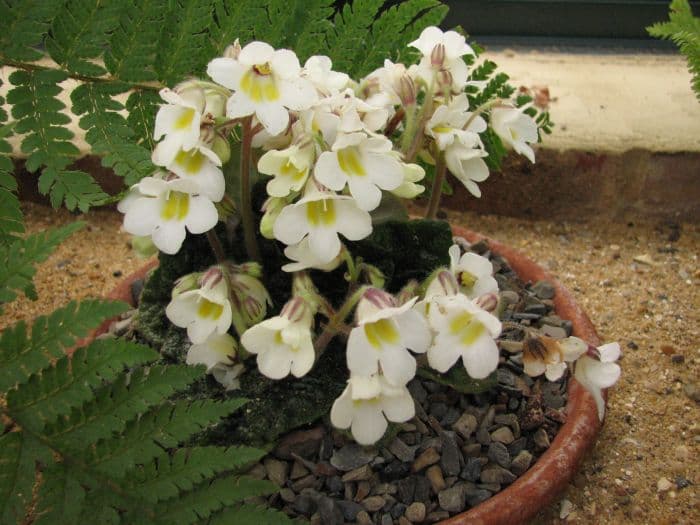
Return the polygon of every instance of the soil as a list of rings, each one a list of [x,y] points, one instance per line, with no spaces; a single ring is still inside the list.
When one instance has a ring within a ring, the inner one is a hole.
[[[587,311],[604,341],[619,341],[624,350],[622,378],[610,396],[606,423],[596,444],[560,501],[539,514],[534,523],[616,524],[621,522],[667,524],[700,522],[700,461],[700,357],[699,286],[700,282],[700,224],[639,221],[619,223],[593,218],[580,222],[548,222],[449,212],[448,219],[509,244],[542,265],[569,288]],[[111,290],[120,279],[143,264],[128,248],[128,236],[120,233],[121,215],[114,211],[100,210],[79,217],[89,223],[85,230],[69,239],[40,267],[35,282],[40,300],[33,302],[23,298],[4,307],[0,328],[50,312],[72,299],[100,296]],[[30,233],[76,220],[75,215],[27,203],[24,208]]]

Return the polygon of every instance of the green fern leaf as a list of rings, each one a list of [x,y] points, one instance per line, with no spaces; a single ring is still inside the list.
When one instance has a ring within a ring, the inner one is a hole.
[[[165,453],[164,447],[174,447],[185,441],[193,435],[214,424],[227,415],[241,407],[245,401],[240,399],[232,399],[220,402],[208,400],[194,401],[179,401],[156,408],[143,415],[139,420],[131,422],[121,436],[100,442],[91,453],[89,464],[98,471],[110,476],[119,477],[136,464],[144,464]]]
[[[3,252],[2,248],[6,248],[9,243],[14,242],[18,240],[17,235],[24,233],[23,216],[17,196],[11,191],[4,187],[0,187],[0,210],[2,210],[0,217],[0,248],[0,258]],[[4,159],[0,158],[0,161]]]
[[[46,41],[46,48],[49,54],[56,62],[67,70],[82,75],[99,76],[105,73],[105,68],[89,60],[100,57],[108,40],[108,35],[114,31],[119,23],[120,3],[115,0],[69,0],[54,19]]]
[[[35,513],[36,517],[32,525],[52,525],[81,523],[79,519],[86,499],[86,491],[76,476],[75,471],[60,464],[54,464],[41,474],[45,480],[40,486],[37,497],[38,503]]]
[[[160,80],[166,85],[172,85],[182,80],[189,75],[200,74],[209,60],[207,42],[208,38],[207,29],[212,24],[212,5],[211,0],[174,0],[173,4],[169,11],[158,48],[158,53],[156,61],[156,71]]]
[[[201,368],[184,365],[176,366],[165,366],[159,365],[148,368],[138,368],[128,375],[123,374],[113,383],[107,385],[96,391],[94,399],[74,410],[69,417],[61,418],[53,425],[46,428],[45,433],[59,448],[69,450],[75,447],[84,447],[110,437],[115,433],[121,433],[129,422],[169,397],[175,392],[183,389],[201,376],[202,372]]]
[[[0,336],[0,392],[5,392],[16,384],[25,382],[30,375],[46,367],[52,359],[62,357],[65,350],[76,344],[77,340],[99,325],[104,319],[114,317],[129,308],[125,303],[95,300],[87,300],[80,303],[72,302],[47,316],[41,316],[36,319],[31,329],[31,334],[28,334],[26,324],[22,321],[4,330]]]
[[[128,126],[133,130],[134,134],[132,140],[150,151],[154,149],[155,143],[153,136],[153,132],[155,124],[155,115],[159,104],[163,101],[156,92],[149,90],[143,90],[139,89],[131,93],[126,104],[126,108],[129,114],[127,120]]]
[[[0,0],[0,53],[6,57],[20,61],[33,61],[42,58],[42,53],[37,49],[42,43],[45,35],[51,22],[63,5],[62,0],[25,0],[19,5],[14,0]]]
[[[110,40],[109,50],[104,58],[108,70],[114,77],[122,81],[135,82],[156,80],[155,63],[161,31],[165,22],[165,18],[167,11],[167,0],[124,0],[120,21]]]
[[[255,35],[257,39],[269,42],[275,47],[289,48],[294,50],[302,62],[312,54],[318,54],[323,51],[323,38],[332,25],[328,18],[333,14],[332,1],[326,0],[307,0],[303,1],[277,0],[269,0],[265,2],[268,15],[269,23],[255,26]]]
[[[82,116],[79,122],[80,127],[86,130],[86,140],[91,144],[93,153],[102,156],[102,165],[113,169],[118,176],[124,177],[126,185],[131,186],[144,177],[152,174],[156,170],[150,159],[150,151],[132,140],[134,133],[124,116],[118,113],[124,109],[123,105],[111,97],[126,90],[128,85],[107,85],[83,84],[74,90],[71,96],[74,113]]]
[[[2,304],[14,300],[18,293],[23,293],[31,299],[36,299],[36,294],[33,285],[32,280],[36,270],[35,265],[45,261],[58,245],[76,231],[83,227],[84,223],[76,222],[62,227],[30,235],[23,239],[18,239],[6,246],[0,245],[0,311],[2,311]]]
[[[269,25],[269,21],[266,7],[267,1],[253,0],[217,0],[214,6],[214,23],[210,31],[210,55],[215,56],[221,55],[227,46],[233,43],[235,39],[240,39],[241,46],[254,39],[254,28],[261,28]]]
[[[10,391],[7,396],[7,403],[10,416],[24,428],[34,432],[40,432],[46,424],[52,424],[60,415],[68,415],[71,409],[93,398],[92,390],[105,381],[111,381],[125,368],[154,361],[159,357],[158,353],[148,347],[123,340],[96,340],[87,347],[79,348],[70,358],[65,357],[57,361],[55,365],[34,375],[25,383]]]
[[[335,14],[333,21],[333,27],[329,29],[326,37],[328,48],[327,54],[331,59],[336,70],[351,73],[356,65],[357,57],[361,57],[365,52],[368,33],[373,22],[385,0],[356,0],[351,4],[347,4]]]
[[[237,503],[254,496],[270,494],[277,491],[277,486],[268,481],[242,476],[218,479],[210,483],[206,482],[200,485],[196,489],[178,497],[161,502],[156,506],[155,511],[157,518],[156,523],[163,525],[187,525],[196,523],[200,520],[206,518],[223,507]]]
[[[226,447],[207,447],[185,448],[177,450],[172,456],[166,456],[142,469],[137,469],[128,476],[128,485],[130,489],[142,493],[146,499],[154,503],[162,500],[179,497],[180,492],[190,490],[203,481],[223,472],[230,471],[235,471],[252,464],[264,456],[265,452],[259,449],[243,446],[227,448]]]
[[[448,8],[438,0],[407,0],[386,10],[372,25],[370,38],[364,39],[367,43],[366,48],[349,72],[355,78],[363,77],[382,65],[386,58],[392,58],[396,60],[400,55],[408,53],[407,44],[416,39],[425,28],[432,25],[439,25],[446,15]]]
[[[51,205],[56,209],[63,203],[68,210],[78,209],[83,212],[87,212],[90,207],[103,204],[108,197],[92,177],[85,172],[73,170],[59,170],[49,166],[43,170],[38,182],[39,192],[45,195],[49,194]]]
[[[283,513],[273,509],[247,504],[231,507],[226,509],[209,519],[200,521],[200,525],[288,525],[300,523],[296,520],[293,520]]]

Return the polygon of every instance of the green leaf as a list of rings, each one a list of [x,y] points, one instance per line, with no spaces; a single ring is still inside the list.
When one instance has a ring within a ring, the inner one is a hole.
[[[23,293],[30,298],[36,298],[32,280],[36,271],[35,266],[48,258],[58,245],[75,232],[85,225],[81,222],[76,222],[62,227],[30,235],[23,239],[17,239],[6,246],[0,245],[0,312],[2,308],[2,304],[14,300],[18,293]]]
[[[22,213],[18,197],[7,188],[0,187],[0,210],[2,210],[0,217],[0,257],[4,248],[6,248],[9,243],[17,241],[20,234],[24,233],[23,213]]]
[[[333,27],[329,28],[326,38],[328,47],[328,55],[331,59],[335,70],[350,73],[356,66],[359,57],[363,55],[367,46],[366,42],[369,30],[385,0],[356,0],[351,3],[345,4],[342,9],[337,12],[333,20]]]
[[[60,0],[23,0],[20,5],[14,0],[0,0],[0,53],[9,58],[21,61],[33,61],[42,58],[42,53],[36,48],[41,45],[47,30],[51,22],[64,3]]]
[[[95,300],[87,300],[80,303],[72,302],[47,316],[41,316],[36,319],[29,335],[25,322],[21,321],[13,326],[5,329],[0,336],[0,394],[16,384],[25,382],[30,375],[44,368],[54,359],[62,357],[66,349],[74,345],[79,338],[86,336],[89,331],[95,328],[105,320],[125,311],[129,307],[125,303]]]
[[[148,363],[157,359],[159,354],[146,346],[122,340],[96,340],[88,346],[76,350],[70,358],[66,357],[61,358],[52,366],[34,375],[25,383],[10,391],[7,396],[8,410],[12,418],[24,428],[36,432],[42,431],[46,424],[51,424],[60,416],[69,414],[71,409],[93,398],[92,390],[104,382],[111,381],[127,367]]]
[[[86,491],[76,476],[74,470],[59,463],[52,465],[42,473],[44,481],[41,485],[37,496],[38,504],[35,514],[37,518],[33,521],[33,525],[52,525],[81,523],[80,514],[86,502]]]
[[[162,101],[158,93],[148,90],[136,90],[130,94],[126,104],[126,109],[129,114],[127,119],[127,123],[134,133],[132,140],[143,146],[148,150],[152,150],[155,146],[155,142],[153,138],[153,132],[155,124],[155,115],[159,105]]]
[[[256,28],[261,28],[270,24],[266,7],[269,0],[216,0],[214,7],[214,25],[210,28],[211,50],[210,55],[214,56],[221,55],[227,46],[233,43],[235,39],[240,39],[240,44],[244,45],[253,39]]]
[[[495,387],[497,383],[497,378],[495,372],[484,379],[474,379],[469,376],[460,361],[446,373],[442,374],[436,372],[428,368],[419,368],[416,374],[440,384],[448,386],[461,393],[468,394],[474,394],[488,391]]]
[[[256,39],[272,42],[275,47],[293,49],[302,62],[312,55],[324,51],[322,47],[324,36],[331,26],[331,22],[327,19],[333,14],[332,1],[328,0],[269,0],[265,2],[268,14],[269,23],[254,27]]]

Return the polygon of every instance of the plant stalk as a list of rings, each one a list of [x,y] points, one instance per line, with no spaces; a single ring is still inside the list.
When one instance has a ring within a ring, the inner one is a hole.
[[[426,219],[435,219],[439,206],[441,197],[442,189],[446,174],[446,164],[444,155],[441,151],[437,160],[435,177],[433,183],[428,209],[425,216]]]
[[[362,286],[349,295],[343,304],[329,320],[323,331],[316,340],[314,344],[317,356],[320,356],[337,333],[341,330],[345,320],[365,293],[367,286]]]
[[[213,229],[207,232],[207,239],[214,254],[218,263],[222,263],[226,261],[226,256],[223,247],[219,238]]]
[[[261,263],[261,258],[258,250],[255,228],[255,223],[252,206],[252,195],[250,179],[250,164],[252,149],[253,130],[251,129],[252,117],[247,117],[243,120],[242,127],[242,144],[240,162],[240,171],[239,176],[241,177],[240,192],[240,212],[244,236],[244,240],[247,253],[250,259]]]

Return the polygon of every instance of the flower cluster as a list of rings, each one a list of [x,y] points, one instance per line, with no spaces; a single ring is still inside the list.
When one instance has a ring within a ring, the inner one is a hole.
[[[415,414],[407,385],[421,365],[442,372],[461,365],[473,379],[487,378],[498,366],[501,323],[495,313],[499,292],[490,261],[453,245],[449,252],[450,267],[438,268],[422,283],[409,283],[395,296],[383,289],[384,277],[378,269],[353,257],[347,241],[361,241],[373,232],[373,214],[386,199],[411,199],[423,193],[426,170],[434,172],[428,218],[434,218],[447,169],[473,196],[480,196],[479,184],[489,176],[484,133],[534,162],[533,144],[539,140],[538,125],[522,106],[495,96],[477,107],[470,107],[469,90],[484,87],[471,80],[466,58],[475,54],[462,35],[430,26],[410,46],[420,51],[419,63],[407,66],[389,61],[359,81],[333,69],[330,57],[312,56],[302,65],[294,52],[256,41],[242,47],[237,41],[206,67],[210,80],[191,80],[160,92],[164,102],[156,115],[152,161],[159,171],[135,184],[120,205],[126,232],[151,240],[158,250],[170,255],[180,251],[187,234],[206,234],[218,262],[206,270],[180,278],[164,313],[174,325],[186,329],[190,344],[186,363],[206,365],[206,371],[228,389],[234,388],[253,355],[260,372],[271,379],[306,375],[332,338],[347,335],[346,360],[349,373],[348,386],[332,407],[331,420],[336,427],[349,429],[360,444],[374,443],[383,435],[389,422],[404,422]],[[573,340],[553,353],[546,344],[524,354],[526,373],[560,377],[569,362],[578,359],[576,374],[590,388],[604,387],[614,375],[607,367],[588,364],[607,362]],[[292,294],[276,316],[266,317],[272,305],[259,253],[258,236],[279,244],[289,261],[280,270],[294,274]],[[343,305],[333,305],[317,291],[306,270],[330,271],[347,264],[348,295]],[[215,228],[227,231],[227,237],[243,244],[250,262],[229,261]],[[266,178],[266,199],[260,211],[252,209],[251,173],[254,169]],[[224,177],[223,166],[238,162],[236,183]],[[315,333],[318,315],[328,319],[319,334]]]

